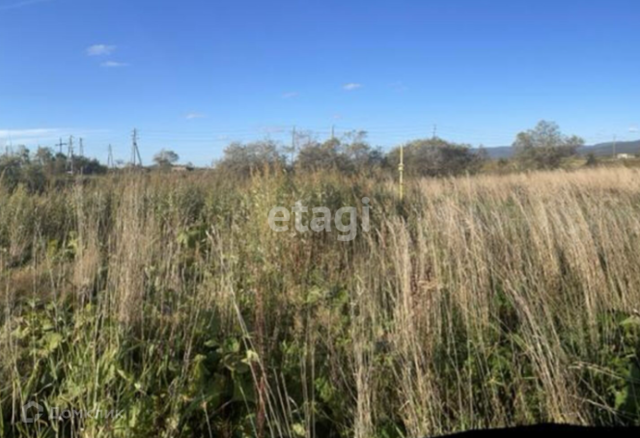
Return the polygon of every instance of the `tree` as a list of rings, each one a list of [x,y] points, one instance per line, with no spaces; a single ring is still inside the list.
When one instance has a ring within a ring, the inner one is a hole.
[[[341,139],[333,138],[322,143],[314,141],[309,141],[301,147],[295,166],[303,171],[336,170],[347,173],[354,172],[361,172],[380,165],[383,160],[383,155],[380,149],[371,147],[366,141],[367,132],[363,131],[354,131],[344,134]]]
[[[0,157],[0,184],[7,189],[12,190],[22,181],[22,168],[23,166],[20,159],[13,155],[6,154]]]
[[[16,149],[15,153],[13,155],[18,158],[23,165],[25,165],[29,164],[30,160],[30,153],[29,149],[25,146],[23,145],[19,145]]]
[[[295,167],[306,172],[313,172],[322,170],[326,171],[332,169],[342,171],[346,171],[348,167],[348,160],[340,153],[340,141],[336,139],[330,139],[323,143],[313,142],[309,142],[302,146],[299,152],[295,163]]]
[[[163,149],[155,155],[153,159],[156,164],[160,167],[170,167],[176,163],[179,159],[179,155],[171,150],[167,150]]]
[[[44,167],[50,165],[54,160],[54,154],[50,148],[39,147],[36,152],[34,156],[36,162],[40,165]]]
[[[366,142],[367,132],[363,131],[353,131],[344,135],[341,141],[342,147],[342,152],[346,157],[351,167],[356,171],[361,172],[381,165],[383,161],[384,155],[382,151],[378,148],[373,148]]]
[[[103,174],[107,173],[107,167],[101,164],[97,159],[91,159],[84,157],[73,156],[73,172],[86,175],[94,175]]]
[[[594,153],[590,152],[592,153],[587,154],[585,165],[587,167],[594,167],[598,165],[598,160]]]
[[[475,153],[469,145],[452,143],[439,138],[423,140],[416,140],[404,145],[404,161],[406,174],[412,175],[437,177],[463,174],[467,172],[473,173],[477,171],[482,163],[486,158],[486,153]],[[390,152],[387,158],[387,164],[395,169],[399,163],[400,148],[396,148]]]
[[[584,140],[577,136],[567,136],[562,133],[558,125],[554,122],[542,121],[537,124],[535,128],[527,131],[519,133],[513,145],[516,153],[516,159],[526,168],[547,169],[551,169],[559,167],[563,159],[575,155],[578,148],[584,145]]]
[[[246,176],[251,175],[254,171],[258,171],[267,168],[284,167],[285,159],[277,144],[270,140],[266,140],[244,144],[236,142],[231,144],[225,149],[223,158],[215,165],[219,168]]]

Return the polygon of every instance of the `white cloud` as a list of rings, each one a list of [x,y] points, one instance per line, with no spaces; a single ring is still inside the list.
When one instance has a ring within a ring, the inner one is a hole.
[[[124,63],[113,61],[106,61],[101,64],[102,67],[109,68],[116,68],[125,67],[129,65],[128,63]]]
[[[632,133],[636,133],[640,132],[640,128],[639,130],[638,126],[632,126],[630,127],[629,128],[629,132]]]
[[[35,129],[0,129],[0,146],[12,144],[15,146],[20,145],[25,145],[29,147],[34,147],[40,145],[50,147],[57,143],[62,138],[65,143],[72,132],[77,138],[85,136],[90,136],[98,134],[102,134],[110,132],[109,130],[101,129],[60,128],[37,128]]]
[[[52,134],[60,131],[60,129],[26,129],[16,130],[0,129],[0,137],[37,137]]]
[[[282,96],[283,99],[291,99],[299,96],[299,93],[297,92],[286,92],[288,93],[284,93]]]
[[[93,45],[86,49],[87,56],[103,56],[112,54],[116,49],[117,47],[113,45],[97,44],[98,45]]]
[[[185,118],[188,120],[199,119],[206,118],[206,115],[201,113],[195,112],[190,112],[185,115]]]
[[[348,91],[352,91],[363,87],[363,85],[359,83],[348,83],[343,86],[344,91],[345,90]]]
[[[38,129],[20,129],[14,130],[4,129],[0,129],[0,146],[3,147],[12,144],[15,146],[20,145],[34,146],[41,143],[54,143],[59,137],[63,136],[64,130],[59,128],[40,128]]]
[[[52,0],[25,0],[23,1],[11,4],[3,5],[0,6],[0,10],[4,10],[17,9],[28,6],[40,3],[48,2]]]

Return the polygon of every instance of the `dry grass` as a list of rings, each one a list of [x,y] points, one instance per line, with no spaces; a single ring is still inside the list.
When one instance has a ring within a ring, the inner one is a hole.
[[[381,437],[434,435],[473,428],[551,421],[584,424],[631,424],[639,422],[637,390],[640,284],[640,175],[634,169],[597,169],[580,171],[521,174],[410,182],[404,203],[396,198],[393,182],[333,175],[290,176],[274,173],[239,182],[220,175],[158,175],[103,179],[41,195],[0,192],[0,290],[4,307],[0,331],[0,390],[3,434],[19,436],[49,436],[52,424],[26,425],[19,422],[19,406],[32,399],[49,406],[124,410],[122,418],[66,421],[56,427],[79,436],[332,436]],[[268,212],[275,205],[292,206],[297,199],[310,206],[356,206],[364,195],[372,200],[372,230],[349,242],[338,242],[335,234],[275,234],[267,225]]]

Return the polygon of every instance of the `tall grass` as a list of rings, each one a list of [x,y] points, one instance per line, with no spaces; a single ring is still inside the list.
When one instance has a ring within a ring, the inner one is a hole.
[[[410,181],[404,201],[398,199],[393,181],[325,174],[295,176],[273,172],[242,181],[218,174],[109,176],[37,195],[22,190],[0,192],[0,403],[0,434],[8,436],[42,436],[381,437],[437,435],[461,430],[549,421],[606,425],[640,424],[640,174],[634,169],[598,169],[581,171]],[[268,227],[268,212],[274,206],[291,207],[298,200],[309,206],[360,206],[363,196],[371,199],[371,232],[360,231],[353,242],[339,242],[336,233],[275,233]],[[21,406],[33,400],[49,411],[55,407],[89,411],[119,411],[122,415],[49,421],[46,414],[33,424],[21,423]]]

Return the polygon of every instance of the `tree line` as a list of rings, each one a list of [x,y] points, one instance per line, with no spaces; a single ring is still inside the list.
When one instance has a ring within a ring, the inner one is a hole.
[[[400,162],[400,147],[396,148],[385,154],[381,148],[371,146],[368,142],[364,131],[349,133],[340,138],[333,138],[322,142],[315,139],[309,134],[298,135],[294,145],[286,147],[281,146],[276,142],[270,140],[247,143],[233,143],[225,149],[222,159],[214,164],[214,167],[242,175],[249,175],[253,172],[268,167],[288,168],[301,172],[336,171],[343,173],[358,173],[391,170],[397,170]],[[407,174],[418,176],[447,176],[478,171],[487,156],[480,151],[473,150],[470,145],[458,144],[435,137],[430,139],[416,140],[404,145],[404,161]]]
[[[363,173],[396,172],[400,163],[400,146],[385,153],[381,148],[372,146],[367,139],[367,132],[356,131],[324,141],[317,140],[312,133],[298,133],[292,145],[286,146],[271,140],[258,141],[247,143],[234,142],[224,149],[223,157],[212,166],[220,170],[246,176],[266,168],[284,168],[301,172],[335,171],[343,173]],[[38,148],[33,154],[23,145],[17,151],[0,156],[0,181],[3,186],[11,188],[21,184],[32,190],[42,190],[48,182],[58,177],[69,174],[97,175],[106,173],[108,169],[97,160],[79,156],[70,157],[62,153],[55,153],[49,148]],[[473,149],[470,145],[448,141],[435,137],[410,141],[402,146],[405,174],[410,177],[439,177],[472,174],[481,171],[488,160],[486,150],[482,148]],[[541,121],[532,129],[519,133],[512,145],[516,153],[512,163],[517,170],[553,169],[561,166],[563,161],[576,155],[579,147],[585,145],[582,137],[564,135],[555,122]],[[165,170],[175,165],[179,159],[178,153],[163,148],[154,158],[154,169]]]
[[[316,140],[309,134],[297,135],[293,146],[285,147],[271,140],[246,143],[233,143],[225,149],[223,157],[214,166],[237,174],[248,175],[257,170],[267,167],[288,167],[302,172],[334,170],[349,173],[369,171],[378,169],[396,171],[400,163],[401,147],[404,158],[404,168],[407,176],[431,177],[451,176],[478,173],[489,159],[485,149],[481,147],[474,150],[471,145],[452,142],[436,137],[411,141],[384,153],[380,148],[372,147],[367,141],[365,131],[347,133],[343,138],[335,138],[322,142]],[[584,140],[577,136],[566,136],[555,122],[541,121],[532,129],[519,133],[512,146],[515,150],[514,165],[519,170],[534,170],[559,168],[564,160],[577,155],[578,148],[584,145]]]
[[[33,154],[26,146],[19,146],[15,151],[7,152],[0,156],[0,182],[2,186],[11,190],[20,184],[32,191],[43,191],[49,182],[64,175],[75,174],[93,175],[106,173],[107,168],[97,160],[81,156],[75,156],[70,157],[62,153],[55,153],[51,148],[39,147]]]

